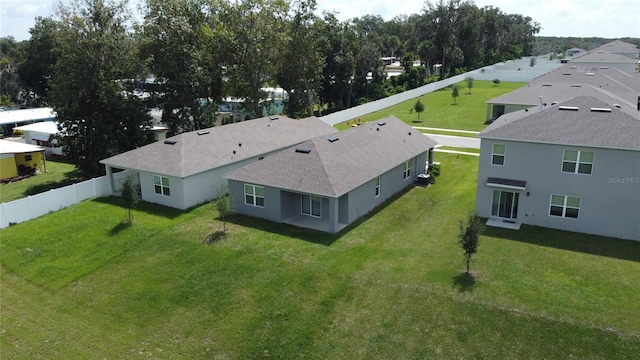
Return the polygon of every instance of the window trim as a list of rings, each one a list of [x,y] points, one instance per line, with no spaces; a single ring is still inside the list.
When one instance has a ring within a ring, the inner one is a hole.
[[[576,196],[565,195],[557,194],[550,194],[549,209],[548,215],[552,217],[559,218],[570,219],[574,219],[578,220],[579,219],[582,202],[580,197]],[[553,204],[553,196],[563,197],[563,202],[562,206]],[[562,207],[562,215],[558,215],[552,214],[552,207]],[[578,207],[568,205],[569,198],[578,199],[579,202]],[[571,216],[567,216],[567,209],[573,209],[578,211],[575,217]]]
[[[375,192],[375,196],[376,198],[380,196],[381,192],[381,176],[377,176],[376,179]]]
[[[404,163],[403,174],[403,180],[410,178],[411,174],[411,160],[409,160]]]
[[[171,196],[171,193],[170,178],[166,176],[159,175],[153,174],[153,178],[154,192],[157,195],[167,196]],[[167,183],[165,186],[164,181],[165,179]],[[157,178],[158,182],[155,182]]]
[[[245,183],[243,187],[244,191],[244,201],[245,205],[262,208],[264,208],[265,201],[264,194],[264,187],[258,185]],[[257,189],[262,189],[262,196],[257,195]],[[258,204],[258,199],[262,199],[262,205]],[[248,193],[247,190],[248,188],[252,189],[252,193]],[[252,200],[252,202],[247,202],[249,196]]]
[[[588,176],[593,174],[593,168],[595,157],[595,151],[590,151],[578,150],[564,149],[563,154],[561,165],[561,173],[581,175],[586,175]],[[565,156],[567,151],[576,152],[577,156],[575,161],[571,160],[565,160]],[[591,162],[586,162],[581,161],[581,157],[583,153],[592,153],[592,158]],[[564,168],[565,162],[570,163],[574,163],[575,167],[573,171],[565,171]],[[580,165],[584,165],[586,164],[591,165],[589,173],[580,172]]]
[[[491,165],[494,166],[505,166],[506,158],[506,149],[507,145],[502,143],[493,143],[492,146]],[[495,148],[496,145],[499,145],[503,146],[504,150],[503,154],[496,153]],[[496,163],[495,164],[494,159],[497,155],[502,157],[502,164]]]
[[[313,217],[318,218],[322,218],[322,199],[320,196],[307,194],[302,194],[301,197],[301,213],[304,215]],[[314,200],[318,202],[319,202],[319,214],[314,214],[314,205],[313,207]],[[305,198],[309,198],[309,207],[308,212],[305,212],[304,200]]]

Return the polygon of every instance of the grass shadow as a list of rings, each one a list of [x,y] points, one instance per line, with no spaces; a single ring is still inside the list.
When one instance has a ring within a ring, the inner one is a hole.
[[[115,236],[119,234],[122,231],[132,226],[132,224],[125,220],[123,220],[115,226],[109,231],[109,235],[111,236]]]
[[[140,201],[137,206],[135,210],[141,212],[153,215],[164,217],[170,219],[174,219],[190,210],[185,211],[161,205],[147,202],[143,201]],[[124,210],[124,203],[122,198],[118,196],[106,196],[93,199],[91,201],[99,203],[107,204],[122,207]]]
[[[522,225],[520,230],[512,230],[495,227],[487,227],[482,235],[496,238],[570,251],[631,261],[640,262],[640,242],[572,232],[547,228],[528,225]]]
[[[457,287],[460,292],[467,292],[472,291],[476,284],[476,278],[473,273],[469,273],[464,272],[453,277],[453,285]]]
[[[214,232],[209,234],[205,237],[204,242],[207,245],[213,244],[218,242],[222,240],[227,234],[227,233],[221,230],[218,230]]]

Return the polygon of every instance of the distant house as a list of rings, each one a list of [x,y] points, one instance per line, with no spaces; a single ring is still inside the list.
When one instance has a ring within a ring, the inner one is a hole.
[[[577,48],[571,48],[565,51],[565,57],[570,57],[577,56],[583,54],[585,54],[587,51],[585,49]]]
[[[560,102],[579,96],[589,96],[598,98],[609,103],[617,103],[621,105],[637,108],[637,100],[640,93],[640,73],[627,73],[615,68],[606,66],[582,66],[569,64],[561,67],[549,73],[536,78],[526,86],[487,101],[487,112],[486,119],[490,121],[498,118],[502,115],[532,107],[538,107]]]
[[[640,240],[640,118],[637,110],[626,106],[619,107],[593,97],[582,96],[542,108],[533,108],[504,115],[480,133],[481,143],[476,200],[476,211],[481,216],[489,218],[488,225],[518,229],[521,223],[576,232],[636,240]]]
[[[23,131],[25,143],[44,147],[46,155],[63,155],[62,147],[58,146],[58,141],[55,137],[58,133],[58,124],[53,121],[44,121],[16,127],[13,129]]]
[[[51,121],[55,119],[56,115],[52,108],[34,108],[32,109],[26,109],[14,110],[0,111],[0,125],[2,129],[2,135],[7,136],[11,136],[13,128],[20,126],[43,121]]]
[[[222,176],[231,171],[267,157],[277,152],[315,137],[338,132],[334,128],[315,117],[298,120],[274,116],[247,121],[180,134],[101,161],[105,166],[107,174],[111,179],[114,192],[113,172],[119,170],[128,170],[137,176],[136,182],[139,182],[143,200],[180,209],[185,209],[216,198],[218,192],[227,182]]]
[[[336,233],[383,203],[402,190],[414,184],[417,176],[426,171],[427,151],[431,154],[436,142],[394,117],[390,117],[374,122],[370,122],[338,133],[321,136],[289,148],[274,155],[226,174],[235,211],[242,214],[319,230],[331,233]]]
[[[12,179],[19,176],[30,175],[38,171],[46,171],[46,162],[44,154],[45,150],[41,147],[14,141],[0,140],[0,180]]]

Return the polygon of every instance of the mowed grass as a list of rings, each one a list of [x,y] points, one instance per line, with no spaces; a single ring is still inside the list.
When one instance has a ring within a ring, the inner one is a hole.
[[[69,185],[75,182],[81,181],[81,173],[75,169],[75,165],[63,162],[47,160],[46,163],[47,171],[37,175],[18,181],[4,184],[0,184],[0,203],[12,201],[18,199],[53,188]]]
[[[475,278],[463,277],[462,254],[456,243],[458,220],[473,210],[478,158],[437,153],[443,172],[433,187],[415,187],[337,236],[241,216],[232,217],[229,236],[206,246],[203,241],[222,227],[210,203],[186,212],[143,203],[134,213],[135,223],[131,227],[121,224],[126,214],[116,197],[89,201],[0,231],[2,272],[0,342],[3,359],[159,358],[210,359],[302,358],[325,359],[417,359],[442,358],[513,359],[571,358],[592,359],[633,359],[640,353],[640,243],[525,226],[519,231],[488,229],[472,262]]]
[[[526,85],[525,83],[501,82],[498,86],[489,81],[475,81],[470,95],[465,82],[459,84],[459,95],[455,104],[451,95],[452,91],[450,87],[426,94],[419,98],[426,109],[420,115],[421,122],[414,122],[418,119],[418,115],[413,109],[418,98],[413,99],[379,111],[360,117],[361,122],[375,121],[383,117],[394,116],[404,121],[411,126],[430,127],[449,129],[480,131],[486,127],[486,101],[496,97],[510,92]],[[347,127],[346,123],[335,125],[341,131]],[[348,123],[353,125],[353,119]],[[467,134],[463,136],[471,136]]]

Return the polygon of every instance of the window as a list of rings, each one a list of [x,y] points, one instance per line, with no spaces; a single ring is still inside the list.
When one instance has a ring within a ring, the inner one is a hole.
[[[506,147],[506,145],[502,144],[493,144],[492,153],[492,165],[494,165],[503,166],[505,161]]]
[[[247,205],[259,207],[264,207],[264,187],[250,184],[244,184],[245,196],[245,204]]]
[[[153,175],[154,187],[156,195],[157,194],[168,196],[170,196],[170,191],[169,178],[167,177],[157,175]]]
[[[405,161],[403,175],[403,179],[406,179],[410,177],[411,173],[411,161],[407,161],[406,163]]]
[[[580,208],[581,200],[579,197],[575,197],[562,195],[554,195],[551,195],[550,208],[549,215],[567,218],[578,218]]]
[[[376,179],[375,193],[375,197],[378,197],[380,194],[380,188],[381,178],[379,175]]]
[[[32,156],[31,154],[27,154],[26,156],[25,154],[25,161],[32,161]]]
[[[563,155],[562,172],[568,173],[583,174],[591,175],[592,171],[594,156],[594,152],[584,151],[569,150],[565,150]]]
[[[316,217],[321,217],[322,215],[321,209],[322,209],[321,201],[322,201],[320,197],[311,195],[302,195],[302,213],[308,215]]]

